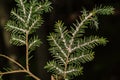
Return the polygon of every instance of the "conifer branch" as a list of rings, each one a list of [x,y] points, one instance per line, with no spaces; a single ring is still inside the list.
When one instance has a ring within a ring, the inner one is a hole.
[[[16,42],[20,42],[20,46],[21,45],[25,44],[25,41],[24,40],[13,37],[12,40]],[[13,44],[14,44],[14,43],[13,42]]]
[[[35,20],[29,28],[28,32],[30,33],[30,32],[35,26],[35,25],[39,20],[39,18]]]
[[[95,54],[92,53],[90,54],[83,54],[79,56],[72,58],[68,61],[68,63],[77,61],[78,59],[80,61],[81,59],[81,62],[90,61],[94,58],[93,55]],[[84,58],[85,58],[85,59],[84,60]]]
[[[9,57],[4,55],[0,55],[2,57],[6,58],[10,61],[11,61],[17,65],[17,66],[21,68],[21,70],[10,70],[7,72],[1,72],[0,74],[4,75],[5,74],[19,73],[23,72],[29,74],[29,76],[30,76],[36,80],[40,80],[40,78],[35,75],[30,71],[29,62],[30,57],[29,54],[30,53],[34,50],[37,48],[35,47],[39,47],[40,43],[41,43],[39,38],[38,40],[38,37],[34,37],[34,33],[33,36],[30,36],[30,34],[31,34],[38,28],[40,27],[43,22],[41,15],[42,14],[44,13],[42,12],[49,12],[51,10],[51,6],[49,5],[52,3],[47,0],[43,1],[32,0],[28,2],[26,1],[28,0],[22,1],[24,0],[15,0],[17,3],[18,9],[13,9],[11,12],[12,18],[11,16],[12,20],[9,20],[5,28],[6,30],[10,32],[11,35],[12,33],[10,43],[17,46],[21,46],[25,45],[26,49],[25,54],[26,55],[25,58],[25,64],[26,64],[24,68],[19,62],[18,62]],[[38,8],[39,3],[42,7],[42,9],[40,9],[40,5]],[[37,8],[37,12],[36,10]]]
[[[28,50],[29,52],[29,48],[28,37],[28,31],[26,31],[26,68],[28,72],[29,70],[29,53]]]
[[[100,41],[98,39],[94,39],[94,40],[87,42],[86,42],[82,44],[78,43],[79,44],[72,49],[71,48],[71,52],[75,51],[76,49],[80,49],[82,47],[89,46],[90,44]],[[90,47],[92,47],[91,45]]]
[[[93,14],[92,13],[88,13],[90,14],[83,19],[85,20],[81,20],[83,21],[76,27],[76,29],[72,35],[70,42],[69,40],[70,46],[69,44],[70,51],[68,52],[71,52],[71,47],[73,43],[75,37],[77,33],[80,29],[81,27],[84,23],[85,22],[91,17],[92,17]]]
[[[31,5],[29,13],[27,20],[27,24],[28,24],[31,18],[32,12],[33,7]]]
[[[63,74],[64,71],[58,66],[56,62],[52,61],[48,63],[46,63],[50,66],[46,66],[44,67],[49,68],[48,71],[51,71],[52,70],[54,74],[54,69],[55,70],[57,70],[55,73],[56,74]]]
[[[89,38],[83,36],[83,33],[86,31],[84,30],[90,23],[90,26],[95,26],[96,28],[98,27],[97,16],[96,14],[100,14],[107,15],[113,13],[113,8],[111,7],[105,7],[101,8],[101,7],[96,9],[92,9],[94,10],[90,12],[90,13],[84,9],[83,12],[82,16],[80,17],[80,21],[77,20],[75,25],[73,23],[74,27],[71,27],[69,31],[67,30],[66,26],[64,26],[62,22],[58,21],[55,26],[55,33],[50,34],[49,39],[51,47],[49,50],[51,51],[54,58],[52,62],[51,60],[45,67],[47,69],[54,74],[55,74],[54,79],[57,80],[62,80],[57,77],[61,77],[64,80],[69,80],[75,76],[83,74],[82,73],[82,69],[83,69],[81,65],[79,64],[83,63],[88,62],[92,60],[93,60],[94,56],[94,52],[92,52],[92,49],[96,46],[101,45],[105,45],[107,41],[105,38],[101,38],[94,36],[87,37]],[[95,23],[92,23],[93,22]]]
[[[39,5],[36,9],[35,11],[37,12],[38,10],[42,8],[42,5]]]
[[[57,42],[55,38],[51,35],[51,37],[50,35],[51,39],[55,42],[54,43],[59,49],[64,56],[65,57],[67,58],[67,55],[66,54],[61,47]]]
[[[52,67],[56,69],[56,71],[57,69],[59,73],[56,74],[60,74],[63,73],[63,70],[60,70],[62,69],[54,65]]]
[[[20,31],[24,33],[26,32],[26,30],[19,27],[14,26],[9,24],[6,25],[11,29],[9,30]]]
[[[19,63],[13,59],[5,55],[1,54],[0,53],[0,57],[3,57],[14,63],[22,69],[24,70],[25,68]]]
[[[72,69],[70,70],[65,72],[66,74],[73,73],[79,70],[75,69]]]
[[[29,48],[30,50],[32,46],[40,40],[34,40],[33,42],[29,44]]]
[[[26,11],[25,6],[23,2],[23,0],[19,0],[23,10],[24,15],[26,18]]]
[[[14,70],[12,71],[4,72],[0,72],[0,75],[12,74],[17,73],[26,73],[26,71],[24,70]]]
[[[35,12],[42,11],[40,12],[44,11],[47,12],[51,11],[52,7],[50,6],[51,4],[52,3],[48,0],[44,0],[46,1],[41,1],[41,2],[38,6],[37,8],[36,6]]]
[[[59,53],[58,54],[57,52],[55,57],[61,60],[64,65],[66,64],[65,59],[64,61],[63,57],[60,56]]]
[[[67,54],[69,55],[67,55],[65,63],[66,63],[64,66],[64,70],[63,75],[64,79],[66,79],[67,73],[66,73],[68,66],[69,57],[70,53]]]
[[[64,33],[62,32],[62,28],[61,27],[62,23],[60,21],[60,25],[58,25],[58,27],[60,31],[61,38],[63,42],[66,49],[68,49],[67,43],[65,37],[64,38]]]
[[[0,57],[3,57],[14,63],[22,69],[20,70],[15,70],[4,72],[0,72],[0,75],[12,74],[17,73],[27,73],[36,80],[40,80],[40,78],[39,78],[33,74],[28,70],[26,69],[19,63],[13,59],[5,55],[1,54],[0,53]],[[28,68],[29,70],[29,67]]]
[[[22,73],[26,73],[30,75],[28,76],[30,76],[36,80],[42,80],[30,72],[25,70],[14,70],[12,71],[4,72],[0,72],[0,75],[5,75],[9,74]]]
[[[19,16],[21,15],[19,15],[13,11],[11,13],[18,18],[21,22],[25,23],[25,20],[21,17]]]

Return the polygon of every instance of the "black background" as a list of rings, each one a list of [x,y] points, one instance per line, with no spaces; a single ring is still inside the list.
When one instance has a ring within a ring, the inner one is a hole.
[[[95,53],[95,59],[92,61],[83,65],[84,67],[83,75],[75,78],[74,80],[120,80],[120,58],[120,52],[119,48],[120,44],[120,6],[120,0],[52,0],[53,5],[52,3],[53,8],[52,12],[44,14],[43,17],[45,21],[43,25],[37,32],[43,43],[40,47],[35,53],[35,58],[34,56],[33,62],[36,61],[36,64],[32,65],[33,70],[34,69],[33,73],[34,73],[42,78],[42,80],[49,80],[50,78],[50,76],[43,68],[48,60],[51,59],[50,55],[48,51],[49,46],[46,40],[47,38],[46,36],[51,32],[53,31],[53,28],[55,21],[60,20],[64,21],[65,23],[65,25],[71,25],[75,20],[76,19],[81,15],[80,12],[84,6],[87,10],[91,10],[96,6],[101,6],[99,5],[108,6],[112,6],[115,8],[115,12],[113,15],[105,16],[100,16],[98,17],[99,21],[99,28],[98,32],[95,32],[91,30],[92,32],[90,33],[105,37],[109,41],[106,46],[101,46],[97,47],[94,49]],[[9,54],[5,53],[12,49],[12,51],[18,52],[18,54],[15,55],[20,56],[25,54],[19,54],[22,52],[24,52],[24,47],[18,47],[12,46],[9,48],[8,49],[5,45],[5,41],[3,37],[4,32],[2,23],[1,22],[0,31],[0,53]],[[12,0],[0,0],[0,6],[6,14],[0,14],[0,21],[9,19],[9,14],[12,8],[16,7],[16,3]],[[0,57],[0,69],[4,66],[1,66],[6,64],[2,61],[7,61]],[[16,79],[14,80],[21,80],[20,78]]]

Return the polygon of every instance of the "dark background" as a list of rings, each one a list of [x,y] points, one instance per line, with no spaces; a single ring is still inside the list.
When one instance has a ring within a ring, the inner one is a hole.
[[[119,48],[120,44],[120,36],[119,38],[120,30],[120,0],[51,0],[52,2],[53,9],[52,12],[44,14],[43,17],[45,21],[43,25],[37,32],[43,43],[38,50],[33,53],[34,54],[33,63],[31,61],[31,66],[34,71],[32,72],[43,79],[41,80],[50,80],[50,73],[48,76],[48,73],[43,68],[48,60],[52,58],[51,57],[48,51],[49,46],[46,40],[47,39],[47,35],[49,35],[49,32],[52,32],[55,21],[60,20],[64,21],[65,23],[65,25],[72,25],[72,21],[73,22],[81,15],[80,12],[84,6],[87,10],[91,10],[96,6],[102,5],[105,6],[112,6],[115,8],[115,12],[113,15],[105,16],[100,16],[98,17],[99,21],[99,28],[98,32],[94,32],[94,31],[91,33],[107,38],[109,42],[108,42],[106,46],[101,46],[97,47],[94,49],[95,53],[95,59],[92,61],[88,63],[84,64],[84,70],[83,75],[75,78],[74,80],[120,80],[120,68],[119,70],[120,64],[120,52]],[[7,55],[12,56],[17,60],[22,60],[25,58],[20,58],[24,56],[24,47],[19,47],[11,46],[9,43],[9,33],[6,32],[3,28],[6,22],[9,18],[10,12],[12,8],[16,7],[16,2],[15,4],[14,0],[0,0],[0,53]],[[4,66],[10,63],[6,60],[0,57],[0,70],[2,70],[2,67],[6,67]],[[3,77],[7,80],[9,79],[7,78],[14,78],[14,80],[25,80],[21,78],[22,75],[17,75],[16,74],[17,78],[13,77],[15,75],[7,75],[10,77],[5,76]]]

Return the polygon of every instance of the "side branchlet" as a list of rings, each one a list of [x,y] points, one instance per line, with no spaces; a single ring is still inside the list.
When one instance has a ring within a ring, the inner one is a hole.
[[[108,15],[113,14],[113,8],[111,7],[98,7],[100,8],[96,8],[91,11],[90,12],[84,9],[82,12],[83,13],[78,21],[77,19],[75,25],[74,23],[70,30],[67,29],[67,28],[62,21],[58,21],[55,25],[55,31],[54,33],[50,33],[49,39],[48,39],[51,46],[49,50],[51,52],[54,59],[52,61],[48,62],[46,66],[45,67],[48,71],[52,73],[55,80],[70,80],[74,77],[82,74],[82,72],[83,68],[81,64],[91,61],[94,59],[94,51],[92,49],[96,46],[101,45],[105,45],[107,41],[105,38],[96,36],[85,37],[83,34],[85,33],[85,29],[90,23],[90,27],[95,26],[97,30],[98,28],[98,22],[97,15]],[[92,22],[92,26],[91,24]]]
[[[28,0],[15,0],[17,3],[18,9],[13,9],[11,12],[11,20],[8,20],[7,24],[6,25],[5,29],[10,32],[11,36],[10,43],[17,46],[25,46],[26,48],[26,56],[25,61],[26,59],[25,65],[26,63],[25,67],[21,64],[10,57],[6,56],[7,55],[0,54],[0,57],[3,57],[7,59],[17,65],[20,68],[17,70],[8,70],[5,72],[0,72],[0,76],[1,75],[16,73],[26,73],[30,76],[36,80],[40,80],[40,78],[36,76],[30,71],[29,62],[29,61],[31,57],[29,54],[38,47],[40,46],[41,42],[39,38],[37,37],[39,36],[34,35],[34,32],[43,24],[43,20],[41,14],[45,13],[46,12],[50,12],[52,8],[50,5],[52,5],[50,4],[52,3],[47,0],[43,1],[43,0],[42,1],[34,0],[26,1]]]

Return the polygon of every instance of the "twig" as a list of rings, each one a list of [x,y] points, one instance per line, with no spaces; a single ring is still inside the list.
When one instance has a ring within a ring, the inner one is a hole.
[[[29,51],[28,47],[29,49],[28,40],[28,31],[26,31],[26,68],[28,72],[29,70],[29,56],[28,49]]]
[[[25,68],[19,63],[13,59],[5,55],[1,54],[0,55],[0,56],[5,58],[9,60],[14,63],[22,69],[24,70]]]
[[[36,80],[40,80],[40,78],[39,78],[33,74],[29,71],[29,66],[28,63],[26,64],[27,65],[27,69],[24,68],[20,63],[18,63],[18,62],[11,58],[5,55],[2,54],[0,54],[0,57],[3,57],[9,60],[17,65],[17,66],[19,66],[22,70],[13,70],[13,71],[8,71],[8,72],[0,72],[0,75],[5,75],[5,74],[14,74],[14,73],[26,73],[29,74],[29,76],[30,76]],[[27,70],[28,69],[28,70]]]
[[[14,70],[14,71],[2,72],[0,72],[0,75],[10,74],[19,73],[24,73],[22,72],[26,73],[26,71],[24,70]]]
[[[71,54],[71,47],[73,43],[75,37],[77,33],[81,27],[84,23],[86,21],[92,16],[93,16],[93,13],[89,13],[89,15],[85,17],[83,21],[79,24],[75,31],[72,35],[73,35],[70,41],[68,42],[70,43],[69,48],[70,48],[69,51]]]

